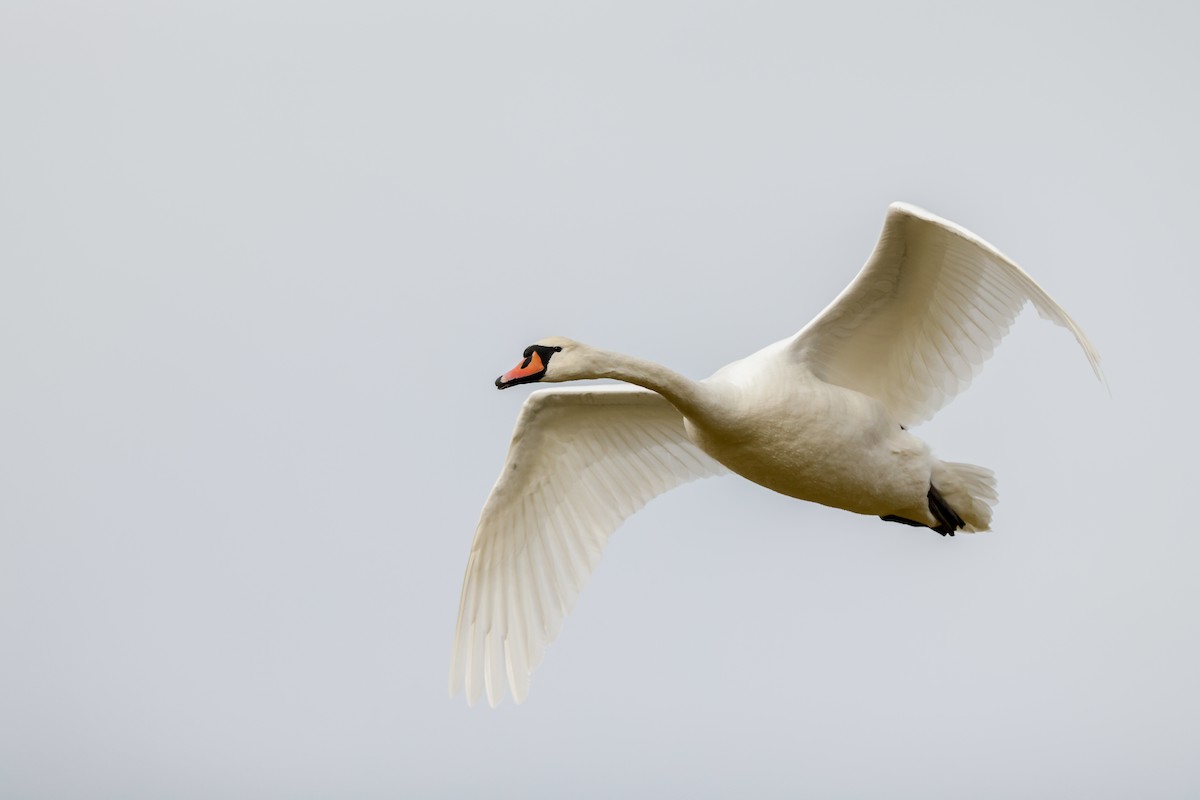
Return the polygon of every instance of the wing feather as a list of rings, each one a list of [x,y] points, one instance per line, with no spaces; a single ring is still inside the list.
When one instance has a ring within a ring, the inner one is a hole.
[[[929,418],[968,385],[1008,331],[1025,303],[1032,303],[1040,316],[1072,331],[1100,381],[1104,381],[1096,351],[1077,324],[1027,273],[989,244],[960,226],[913,206],[899,203],[890,206],[880,239],[870,259],[847,289],[791,341],[786,352],[805,363],[822,380],[873,395],[887,406],[902,424],[913,425]]]
[[[484,507],[467,563],[450,672],[450,694],[464,690],[471,705],[483,694],[494,707],[507,689],[518,704],[527,696],[530,673],[538,666],[599,560],[607,540],[624,519],[659,494],[692,479],[720,474],[725,470],[687,439],[681,414],[656,392],[618,387],[543,390],[530,395],[520,414],[503,471]]]

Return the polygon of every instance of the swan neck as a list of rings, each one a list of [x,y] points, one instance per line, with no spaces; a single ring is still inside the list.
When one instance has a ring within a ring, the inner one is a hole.
[[[600,361],[605,364],[599,377],[610,378],[637,385],[654,391],[662,395],[686,416],[692,416],[703,411],[704,401],[702,385],[654,362],[615,352],[603,352]]]

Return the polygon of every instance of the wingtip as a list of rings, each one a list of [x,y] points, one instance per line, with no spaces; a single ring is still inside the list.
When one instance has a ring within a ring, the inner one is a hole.
[[[1106,391],[1111,400],[1113,396],[1111,386],[1101,364],[1100,355],[1093,350],[1087,352],[1090,364],[1096,377]]]

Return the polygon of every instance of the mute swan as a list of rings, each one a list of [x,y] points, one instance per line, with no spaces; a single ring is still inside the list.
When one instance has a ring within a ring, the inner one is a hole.
[[[464,577],[449,683],[452,696],[464,688],[472,706],[484,688],[492,707],[503,697],[505,679],[517,704],[527,696],[530,675],[575,603],[611,532],[653,497],[690,480],[730,471],[785,495],[949,534],[987,530],[997,497],[992,472],[982,467],[941,461],[907,428],[927,419],[966,386],[1028,300],[1047,319],[1072,331],[1102,383],[1098,355],[1080,328],[1022,269],[972,232],[912,205],[891,205],[874,252],[853,282],[799,334],[771,345],[697,383],[657,364],[554,336],[527,347],[520,363],[495,381],[499,389],[526,383],[610,378],[639,386],[541,390],[527,397],[516,425],[505,465],[483,509]]]

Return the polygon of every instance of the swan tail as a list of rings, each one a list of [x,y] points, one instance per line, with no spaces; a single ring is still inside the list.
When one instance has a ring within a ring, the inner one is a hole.
[[[998,500],[995,477],[991,470],[975,465],[952,462],[938,462],[933,469],[929,494],[930,510],[950,533],[958,529],[968,532],[981,532],[989,530],[992,516],[992,509]]]

